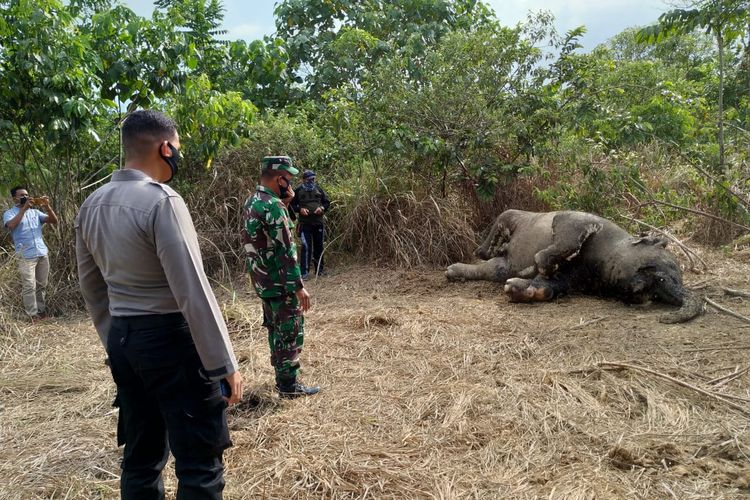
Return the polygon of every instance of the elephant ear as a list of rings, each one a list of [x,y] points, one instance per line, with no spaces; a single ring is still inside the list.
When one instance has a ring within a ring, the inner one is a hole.
[[[667,239],[662,237],[648,236],[643,237],[635,238],[635,237],[630,239],[632,246],[642,245],[659,246],[665,249],[669,241]]]

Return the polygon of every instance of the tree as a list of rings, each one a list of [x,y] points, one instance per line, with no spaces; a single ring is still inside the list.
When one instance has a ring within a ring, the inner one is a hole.
[[[188,42],[195,51],[187,61],[191,70],[200,74],[207,74],[213,79],[219,72],[226,54],[226,48],[229,42],[216,38],[226,34],[226,30],[221,29],[224,17],[224,8],[220,0],[156,0],[154,3],[157,8],[165,10],[162,15],[155,13],[155,17],[162,17],[169,20],[175,26],[183,29],[184,34]]]
[[[107,111],[97,94],[102,84],[98,73],[103,63],[91,45],[91,38],[78,24],[69,7],[57,0],[17,0],[0,4],[0,80],[0,142],[12,167],[5,170],[4,181],[8,183],[23,179],[35,178],[47,193],[53,193],[72,171],[68,162],[90,138],[99,139],[95,128],[96,118]]]
[[[445,34],[458,29],[471,29],[493,21],[491,11],[479,0],[283,0],[276,8],[276,23],[278,36],[284,40],[289,54],[289,70],[303,77],[307,88],[313,97],[319,97],[327,90],[362,79],[384,55],[407,51],[411,56],[410,69],[412,73],[418,71],[422,54]]]
[[[116,101],[117,107],[127,104],[128,110],[151,106],[159,99],[178,91],[185,81],[188,68],[184,62],[196,57],[195,50],[182,33],[178,32],[172,20],[164,14],[155,13],[152,20],[142,18],[126,7],[119,5],[112,8],[97,12],[84,22],[83,26],[90,34],[91,48],[102,62],[95,72],[101,82],[100,95],[105,102]]]
[[[639,40],[653,43],[667,37],[692,32],[698,29],[703,29],[715,37],[717,47],[719,76],[718,115],[719,170],[726,169],[725,154],[724,127],[724,93],[725,49],[728,43],[734,40],[746,29],[750,12],[750,4],[745,0],[702,0],[692,9],[675,9],[661,15],[658,24],[642,29],[639,34]]]
[[[244,99],[250,100],[259,110],[279,109],[299,97],[299,92],[294,89],[294,82],[287,70],[288,57],[282,39],[267,37],[263,40],[255,40],[249,43],[242,40],[232,41],[227,48],[227,54],[212,79],[212,84],[216,89],[224,92],[233,91],[240,92]]]
[[[249,101],[244,100],[238,92],[221,92],[213,89],[207,75],[197,75],[187,81],[184,92],[173,96],[167,99],[167,107],[180,126],[184,155],[190,159],[204,162],[208,168],[222,147],[229,145],[238,146],[242,138],[248,135],[249,128],[258,109]]]
[[[547,76],[538,66],[543,54],[536,46],[539,40],[528,38],[521,28],[488,27],[470,31],[457,31],[447,34],[433,47],[426,49],[418,79],[410,72],[410,56],[405,52],[382,61],[363,83],[362,96],[355,108],[342,104],[342,91],[329,94],[328,109],[336,111],[336,120],[367,124],[360,131],[364,153],[373,164],[381,166],[378,176],[415,174],[445,192],[448,181],[468,181],[479,184],[480,190],[491,193],[502,176],[516,172],[533,152],[534,145],[545,138],[551,129],[551,117],[545,108],[548,95],[542,85]],[[364,119],[355,116],[360,111]]]

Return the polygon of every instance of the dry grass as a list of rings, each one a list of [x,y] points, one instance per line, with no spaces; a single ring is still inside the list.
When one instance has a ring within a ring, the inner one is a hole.
[[[446,283],[439,268],[399,270],[356,267],[334,270],[333,275],[310,284],[315,306],[307,317],[308,332],[303,360],[304,381],[322,384],[324,393],[302,401],[279,401],[273,393],[271,370],[258,302],[244,291],[223,295],[226,314],[250,394],[228,414],[235,446],[227,452],[227,498],[735,498],[750,491],[750,429],[746,416],[717,401],[663,379],[635,371],[591,369],[599,361],[620,361],[651,368],[706,389],[750,399],[748,372],[722,385],[716,379],[748,366],[748,329],[735,319],[711,313],[685,325],[662,325],[657,307],[628,307],[616,302],[576,296],[543,305],[509,304],[499,293],[499,287],[489,283]],[[0,415],[0,498],[116,498],[119,452],[114,443],[116,415],[109,406],[114,392],[95,333],[85,317],[78,315],[35,327],[21,326],[19,335],[0,339],[0,372],[3,409]],[[740,313],[750,314],[750,303],[720,296],[719,286],[749,290],[750,257],[740,254],[733,260],[703,253],[714,274],[687,277],[689,282]],[[167,472],[167,492],[173,497],[176,483],[170,465]],[[750,401],[734,400],[749,408]]]
[[[18,277],[17,264],[12,255],[7,252],[0,249],[0,295],[3,299],[0,305],[0,338],[14,334],[17,329],[16,324],[16,318],[20,318],[23,312],[20,299],[20,282]],[[12,297],[19,297],[19,300],[13,301]]]
[[[437,199],[431,196],[418,198],[412,193],[385,196],[360,197],[337,222],[336,228],[341,240],[339,246],[351,252],[357,259],[408,266],[430,264],[445,265],[468,258],[477,246],[474,242],[474,234],[468,221],[467,211],[451,198]]]

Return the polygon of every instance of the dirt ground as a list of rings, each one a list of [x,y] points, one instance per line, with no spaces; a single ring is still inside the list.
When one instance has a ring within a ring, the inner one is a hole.
[[[249,389],[243,403],[228,411],[234,446],[226,456],[226,498],[733,498],[750,493],[750,390],[749,324],[713,310],[685,325],[664,325],[657,321],[665,306],[629,307],[614,301],[574,295],[546,305],[509,304],[496,283],[446,283],[441,269],[396,270],[349,266],[310,284],[315,307],[307,316],[302,380],[323,385],[322,394],[305,400],[279,401],[272,390],[272,374],[258,302],[244,287],[219,287],[233,341]],[[36,326],[19,324],[13,335],[0,341],[0,498],[117,498],[120,450],[115,445],[116,412],[110,406],[115,390],[103,361],[104,353],[86,316],[77,314]],[[750,315],[750,300],[724,296],[721,286],[750,291],[750,253],[703,253],[712,270],[705,275],[685,274],[687,285],[741,314]],[[176,484],[171,463],[165,474],[168,497],[174,497]],[[693,386],[684,387],[662,375]],[[600,362],[632,365],[623,368]]]

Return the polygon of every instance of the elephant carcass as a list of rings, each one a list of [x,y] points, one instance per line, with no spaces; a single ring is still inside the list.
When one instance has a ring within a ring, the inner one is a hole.
[[[607,219],[585,212],[565,211],[542,213],[508,210],[499,215],[489,230],[486,237],[474,254],[485,260],[477,264],[456,263],[448,267],[446,275],[449,280],[465,280],[480,279],[506,283],[504,289],[512,302],[547,301],[572,291],[604,296],[616,297],[627,303],[639,304],[651,301],[663,302],[680,308],[674,312],[663,316],[660,321],[673,323],[688,321],[703,312],[703,302],[683,286],[681,272],[675,258],[666,248],[666,240],[652,237],[632,237],[626,231]]]

